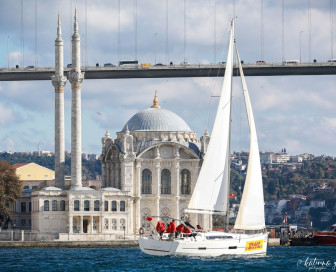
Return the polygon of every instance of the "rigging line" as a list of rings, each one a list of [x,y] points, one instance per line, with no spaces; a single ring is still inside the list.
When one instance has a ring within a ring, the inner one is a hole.
[[[21,0],[21,65],[23,69],[24,66],[24,32],[23,15],[23,0]]]

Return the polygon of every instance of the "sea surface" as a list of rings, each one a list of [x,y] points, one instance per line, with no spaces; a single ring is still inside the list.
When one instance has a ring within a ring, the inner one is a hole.
[[[171,257],[155,257],[144,254],[137,248],[91,248],[71,249],[67,248],[39,249],[36,248],[32,249],[23,248],[17,249],[0,249],[0,272],[15,271],[26,271],[30,272],[39,271],[127,271],[155,271],[153,272],[178,271],[188,272],[195,271],[229,271],[336,271],[336,247],[269,247],[266,257],[243,258],[239,257],[203,258]]]

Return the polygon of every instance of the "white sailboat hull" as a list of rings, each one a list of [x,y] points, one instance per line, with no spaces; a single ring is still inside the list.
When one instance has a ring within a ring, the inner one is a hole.
[[[219,232],[210,232],[206,233],[198,233],[196,237],[183,237],[170,240],[166,236],[161,241],[156,233],[148,237],[141,237],[139,240],[140,249],[145,253],[150,255],[159,256],[173,255],[176,256],[188,256],[211,257],[215,257],[229,255],[265,255],[267,250],[267,234],[263,233],[257,234],[242,234]]]

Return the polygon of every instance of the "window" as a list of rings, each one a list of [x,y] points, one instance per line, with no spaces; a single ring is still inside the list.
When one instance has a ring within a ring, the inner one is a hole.
[[[25,213],[26,211],[26,202],[21,202],[21,213]]]
[[[80,210],[79,207],[79,200],[75,200],[74,203],[74,211],[79,211]]]
[[[188,195],[190,195],[191,191],[191,174],[189,170],[185,169],[184,168],[181,172],[181,194]]]
[[[112,201],[112,204],[111,211],[117,211],[117,202],[116,201]]]
[[[105,201],[104,204],[104,211],[108,211],[108,201]]]
[[[50,201],[46,200],[44,202],[44,211],[49,211],[49,202]]]
[[[167,169],[163,169],[161,173],[161,194],[171,194],[171,172]]]
[[[32,190],[34,191],[38,190],[38,186],[32,186]]]
[[[85,200],[84,203],[84,211],[90,211],[90,201],[89,200]]]
[[[52,211],[57,211],[57,200],[53,200],[52,203]]]
[[[152,192],[151,188],[152,178],[152,174],[150,170],[148,169],[146,169],[142,171],[142,180],[141,193],[144,194],[151,194]]]
[[[120,230],[122,230],[126,229],[125,219],[120,219]]]
[[[100,210],[99,205],[100,205],[100,201],[99,200],[95,200],[94,203],[94,211],[99,211]]]
[[[29,202],[28,211],[31,212],[32,210],[32,202]]]
[[[94,217],[93,220],[93,230],[97,230],[97,221]]]
[[[120,201],[120,210],[121,212],[125,212],[125,201]]]
[[[29,186],[26,185],[25,187],[24,185],[24,189],[29,189]]]
[[[65,211],[65,202],[66,201],[62,200],[60,202],[60,211]]]
[[[117,230],[117,219],[112,219],[112,230]]]
[[[104,229],[108,230],[109,226],[109,220],[108,219],[104,219]]]
[[[26,226],[26,219],[21,219],[21,226]]]

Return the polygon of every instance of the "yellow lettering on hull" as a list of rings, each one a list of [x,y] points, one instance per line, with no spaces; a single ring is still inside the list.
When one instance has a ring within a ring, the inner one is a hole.
[[[261,250],[263,247],[263,240],[258,240],[254,241],[246,242],[245,251],[250,251]]]

